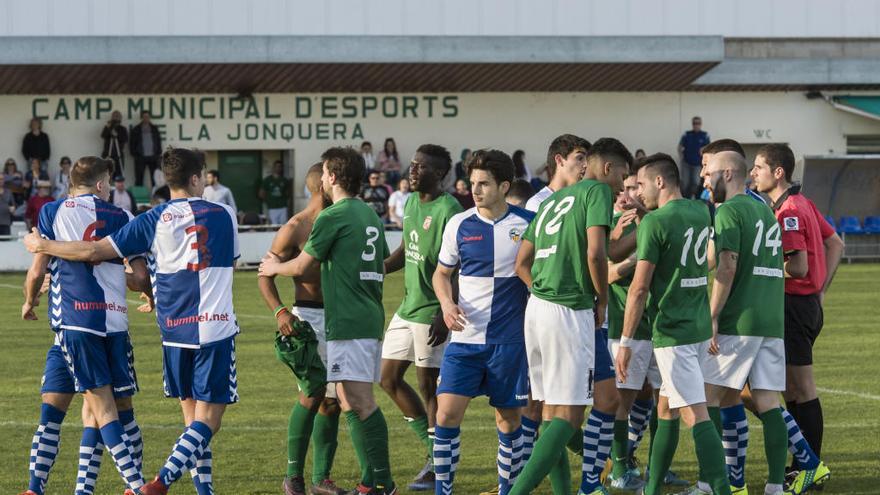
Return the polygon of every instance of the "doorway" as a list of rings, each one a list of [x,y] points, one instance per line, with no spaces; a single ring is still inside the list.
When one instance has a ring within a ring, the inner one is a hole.
[[[258,193],[263,173],[262,168],[262,155],[260,150],[234,150],[232,151],[218,151],[218,169],[221,178],[221,182],[231,190],[238,208],[241,212],[259,214],[263,208]]]

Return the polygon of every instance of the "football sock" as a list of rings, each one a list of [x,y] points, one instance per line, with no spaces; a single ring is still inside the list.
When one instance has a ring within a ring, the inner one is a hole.
[[[645,430],[653,416],[652,411],[654,404],[654,400],[635,400],[630,411],[628,426],[628,436],[627,457],[632,457],[638,449],[644,434]]]
[[[560,418],[554,418],[547,427],[542,429],[541,434],[534,446],[531,459],[519,475],[515,484],[510,493],[511,495],[528,494],[532,492],[549,472],[552,468],[560,463],[560,457],[564,456],[567,464],[567,455],[565,447],[569,440],[576,430],[566,421]]]
[[[210,446],[206,446],[201,455],[197,458],[194,466],[190,471],[194,486],[198,495],[213,495],[212,472],[212,454]]]
[[[614,415],[599,411],[594,406],[589,414],[583,434],[583,459],[582,468],[581,491],[586,494],[591,493],[601,485],[600,476],[604,468],[612,446],[614,419]]]
[[[499,495],[507,495],[514,483],[521,463],[522,449],[522,432],[521,428],[517,428],[514,432],[506,433],[499,430],[497,431],[499,443],[498,447],[497,460]]]
[[[653,455],[653,445],[656,433],[658,426],[658,418],[656,404],[652,408],[651,414],[649,417],[649,432],[650,436],[649,441],[649,447],[648,458],[645,469],[649,471],[650,465],[650,460]]]
[[[384,416],[380,408],[377,408],[370,416],[361,421],[366,454],[373,471],[374,487],[378,493],[382,494],[384,490],[390,492],[394,487],[389,458],[388,427]]]
[[[406,420],[409,426],[416,434],[421,442],[425,445],[427,453],[427,458],[430,459],[432,454],[433,447],[428,430],[429,428],[427,416],[423,416],[418,418],[411,418],[405,417]]]
[[[730,495],[731,491],[724,459],[724,450],[722,446],[721,439],[712,422],[704,421],[694,425],[692,432],[697,457],[702,480],[707,482],[712,488],[714,495]]]
[[[801,429],[804,436],[817,456],[821,457],[821,453],[824,425],[823,413],[819,398],[809,401],[797,404],[797,421]]]
[[[79,452],[79,460],[77,478],[75,492],[76,495],[93,495],[101,463],[104,446],[101,440],[100,429],[92,427],[84,427]]]
[[[143,477],[140,468],[135,462],[132,455],[132,447],[125,434],[123,426],[117,419],[106,424],[100,428],[101,437],[107,451],[112,457],[117,469],[128,487],[136,492],[144,483]]]
[[[723,428],[721,416],[719,407],[715,407],[709,406],[707,408],[709,417],[720,438],[723,432]]]
[[[167,487],[179,479],[185,471],[191,470],[207,448],[214,432],[207,425],[199,421],[193,421],[180,436],[173,447],[172,452],[159,472],[158,477],[161,483]]]
[[[526,416],[522,416],[521,421],[523,436],[523,447],[522,462],[523,466],[527,463],[531,455],[533,448],[537,431],[540,425],[540,423]]]
[[[313,463],[312,482],[316,484],[330,477],[336,450],[338,446],[338,435],[340,412],[334,414],[326,415],[319,413],[315,416],[311,438],[311,442],[313,447]]]
[[[433,452],[433,458],[435,473],[435,494],[449,494],[453,493],[453,482],[460,454],[460,427],[445,427],[438,425],[435,428],[435,438]]]
[[[615,420],[613,424],[612,459],[613,459],[612,470],[612,475],[614,479],[618,479],[626,473],[627,469],[627,460],[629,457],[629,422],[626,420]]]
[[[57,456],[60,437],[60,428],[66,413],[44,402],[41,407],[40,423],[33,436],[30,455],[29,472],[29,489],[39,495],[43,494],[48,476]]]
[[[361,471],[361,484],[368,487],[373,487],[374,483],[373,472],[366,451],[363,429],[362,424],[356,412],[350,410],[345,412],[346,418],[349,428],[351,439]]]
[[[749,436],[748,421],[743,403],[738,405],[720,409],[720,413],[723,427],[722,440],[730,484],[740,488],[745,486],[745,464]]]
[[[765,453],[768,464],[768,484],[780,485],[784,482],[785,466],[787,455],[788,434],[781,410],[778,407],[765,412],[759,416],[763,426],[763,430]]]
[[[126,435],[131,445],[132,451],[132,456],[140,470],[141,470],[143,453],[143,444],[141,432],[135,418],[133,409],[128,410],[120,411],[118,413],[120,423],[122,424]]]
[[[819,464],[820,460],[804,437],[797,423],[788,411],[780,408],[787,429],[789,449],[793,455],[795,463],[802,469],[815,469]]]
[[[305,407],[297,399],[290,413],[287,431],[287,477],[302,477],[308,449],[310,437],[312,434],[314,422],[317,412]]]
[[[552,466],[550,471],[547,475],[551,485],[551,492],[555,495],[569,495],[571,490],[571,474],[570,463],[567,452],[563,449],[557,462]],[[582,456],[583,442],[582,433],[579,429],[575,429],[568,441],[566,447],[571,450],[578,451]],[[541,434],[550,425],[551,421],[543,421],[539,430]]]
[[[662,493],[663,483],[666,474],[670,466],[676,450],[679,438],[679,420],[675,419],[671,420],[657,419],[657,424],[656,431],[651,440],[650,455],[650,467],[648,480],[645,490],[645,494],[650,495],[658,495]]]

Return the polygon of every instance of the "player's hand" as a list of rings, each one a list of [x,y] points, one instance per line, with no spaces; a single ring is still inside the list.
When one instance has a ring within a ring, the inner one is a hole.
[[[625,228],[637,221],[638,215],[637,209],[626,209],[621,215],[615,227],[610,234],[610,241],[616,241],[623,237]]]
[[[286,310],[280,312],[276,318],[277,327],[279,332],[280,333],[285,336],[298,335],[293,325],[297,318],[288,311]]]
[[[444,322],[450,331],[462,331],[467,323],[467,320],[463,312],[458,305],[451,304],[442,308]]]
[[[142,313],[148,313],[152,312],[155,306],[154,299],[149,295],[145,293],[141,293],[139,296],[140,301],[141,300],[145,302],[138,306],[137,310]]]
[[[718,323],[717,319],[712,319],[712,337],[709,344],[709,349],[708,351],[710,355],[718,355],[720,350],[717,340],[718,332]]]
[[[626,383],[628,372],[628,366],[631,356],[631,349],[628,347],[619,347],[617,353],[615,365],[615,370],[617,377],[618,383]]]
[[[46,273],[44,276],[43,282],[39,290],[39,295],[42,295],[48,292],[50,287],[50,283],[51,279],[50,274]],[[38,304],[38,300],[36,303]]]
[[[22,305],[21,312],[21,316],[23,320],[29,320],[34,321],[39,320],[33,310],[38,303],[33,304],[26,302]]]
[[[444,314],[440,312],[434,316],[434,317],[428,331],[429,336],[428,337],[427,344],[432,347],[436,347],[446,342],[449,336],[449,329],[444,320]]]
[[[271,252],[267,252],[265,256],[261,259],[261,263],[259,267],[259,276],[268,277],[273,277],[277,275],[280,268],[281,262],[280,258],[275,254]]]
[[[23,242],[27,250],[32,253],[38,253],[40,249],[42,241],[42,237],[40,236],[36,227],[33,227],[31,233],[29,233],[23,237]]]

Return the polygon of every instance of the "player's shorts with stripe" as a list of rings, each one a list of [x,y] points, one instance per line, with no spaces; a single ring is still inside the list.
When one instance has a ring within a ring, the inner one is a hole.
[[[450,343],[444,354],[439,376],[437,394],[445,393],[471,397],[482,395],[488,396],[490,405],[497,408],[516,408],[526,406],[528,397],[528,366],[524,342],[504,344],[484,344]]]
[[[366,338],[362,339],[340,340],[331,340],[327,342],[328,382],[335,383],[345,381],[372,383],[379,383],[381,376],[381,359],[382,345],[380,340],[376,339]]]
[[[608,332],[607,327],[599,327],[595,333],[595,362],[594,383],[615,378],[615,373],[614,362],[608,346]]]
[[[61,354],[68,371],[68,377],[72,378],[74,391],[83,392],[110,385],[115,397],[126,397],[134,395],[138,390],[137,380],[134,368],[134,358],[128,332],[113,333],[103,336],[81,331],[61,329],[58,333]],[[47,359],[47,365],[44,380],[43,389],[54,388],[68,388],[62,374],[58,368],[57,353],[50,349]],[[53,369],[49,370],[51,360]]]
[[[327,347],[324,310],[322,306],[314,305],[307,303],[291,307],[291,314],[295,316],[299,319],[309,323],[314,331],[318,341],[318,352],[326,368],[327,366]],[[325,398],[337,398],[335,383],[333,384],[328,382],[325,393]]]
[[[696,343],[676,346],[654,348],[654,352],[662,380],[659,394],[668,398],[669,407],[673,409],[706,402],[705,391],[705,384],[703,368],[709,347],[709,340]]]
[[[200,401],[221,404],[230,404],[238,401],[236,360],[235,355],[235,336],[203,345],[196,349],[163,345],[164,389],[166,397],[190,398]]]
[[[576,310],[532,296],[526,306],[524,329],[532,399],[552,405],[589,405],[593,403],[593,377],[595,366],[595,322],[592,309]],[[576,370],[588,370],[585,372],[572,372]]]
[[[646,381],[655,389],[659,389],[661,385],[661,378],[659,369],[654,354],[653,343],[649,340],[632,340],[630,347],[631,350],[626,382],[622,383],[617,381],[617,389],[637,390],[641,390]],[[615,359],[620,348],[620,339],[611,339],[608,346],[611,354]]]
[[[703,367],[705,380],[708,383],[734,389],[741,390],[748,380],[751,389],[774,391],[785,391],[785,348],[783,339],[757,336],[745,336],[718,334],[719,355],[706,355]]]
[[[60,344],[56,343],[52,345],[47,353],[44,371],[42,376],[41,393],[57,393],[72,394],[76,392],[73,379],[71,375],[63,354]]]
[[[382,358],[387,359],[414,362],[415,367],[440,368],[447,342],[434,347],[428,344],[430,325],[412,322],[403,319],[395,313],[383,338]]]

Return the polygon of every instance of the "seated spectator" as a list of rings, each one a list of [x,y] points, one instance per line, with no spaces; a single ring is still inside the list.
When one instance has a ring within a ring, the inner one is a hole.
[[[10,228],[12,221],[12,215],[16,208],[15,201],[11,191],[5,187],[5,181],[4,176],[0,175],[0,236],[6,236],[10,235]],[[6,239],[0,239],[1,240],[8,240]]]
[[[50,194],[52,187],[51,182],[47,180],[38,180],[34,188],[37,193],[28,199],[25,214],[25,219],[28,231],[38,225],[39,212],[44,205],[55,200]],[[35,161],[39,167],[39,160],[35,160]]]
[[[536,193],[529,182],[523,179],[515,179],[511,185],[506,196],[506,202],[511,205],[525,208],[526,202]]]
[[[30,122],[30,131],[24,137],[22,143],[22,153],[27,163],[36,158],[40,162],[41,170],[48,171],[48,159],[51,153],[49,137],[46,133],[42,132],[42,121],[38,118],[32,118]]]
[[[60,168],[54,184],[53,196],[57,199],[61,199],[67,197],[69,188],[70,180],[69,176],[71,165],[71,159],[64,155],[61,159],[59,164]]]
[[[466,169],[466,165],[472,156],[472,151],[466,148],[462,150],[460,157],[460,161],[455,164],[455,180],[468,180]]]
[[[17,164],[13,158],[8,158],[4,166],[3,175],[5,182],[6,188],[10,190],[18,206],[24,202],[23,175],[18,169]]]
[[[369,181],[368,185],[364,186],[361,192],[360,196],[363,201],[372,208],[383,222],[388,223],[388,203],[390,195],[389,191],[381,182],[380,172],[376,171],[372,171],[369,175]]]
[[[527,182],[531,181],[532,176],[530,170],[526,165],[524,160],[525,158],[525,152],[522,150],[516,150],[512,156],[512,160],[514,164],[515,170],[515,179],[521,179]]]
[[[455,184],[455,190],[452,194],[458,201],[465,210],[475,207],[475,204],[471,191],[469,190],[467,182],[463,179],[458,179]]]
[[[238,212],[232,192],[229,188],[220,183],[220,176],[218,170],[209,170],[206,175],[206,186],[203,193],[203,198],[209,201],[229,205],[234,211]]]
[[[390,221],[398,228],[403,228],[404,207],[408,198],[411,194],[408,179],[402,178],[398,184],[398,190],[391,194],[389,201],[389,209]]]
[[[380,171],[385,172],[387,181],[391,185],[395,187],[401,176],[401,165],[397,148],[394,139],[389,137],[385,140],[383,149],[379,154],[377,158],[378,165],[376,168]]]
[[[376,159],[373,154],[372,144],[368,141],[363,141],[361,145],[361,155],[364,159],[366,170],[373,170],[376,166]]]
[[[117,175],[114,179],[114,187],[110,192],[109,202],[122,209],[128,211],[133,214],[137,211],[137,204],[133,194],[125,186],[125,178],[121,175]]]
[[[24,196],[25,198],[29,198],[37,194],[37,183],[40,181],[50,182],[50,178],[47,172],[43,171],[41,167],[41,161],[35,158],[30,161],[30,169],[25,174],[23,182]]]

